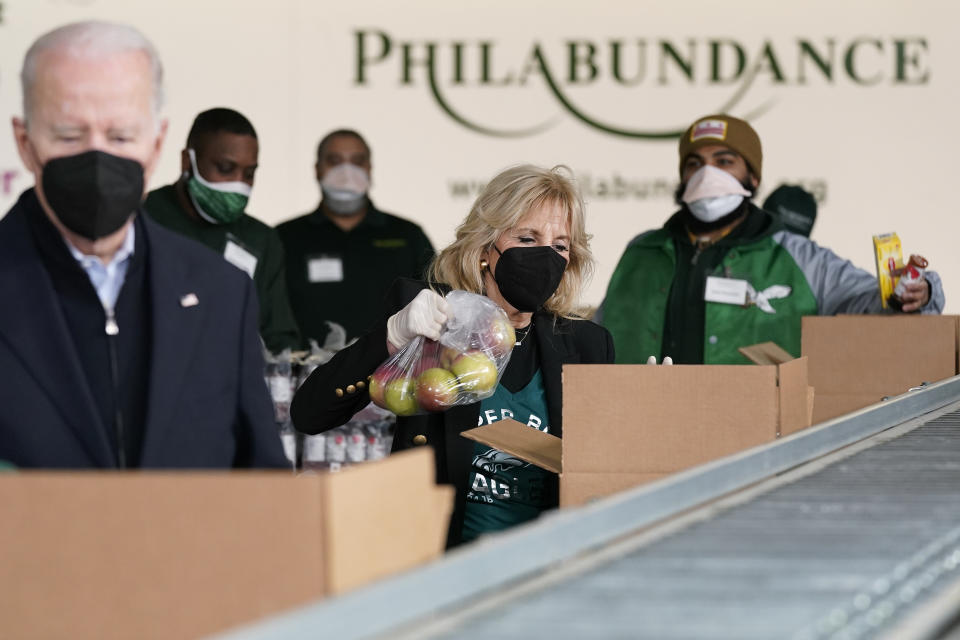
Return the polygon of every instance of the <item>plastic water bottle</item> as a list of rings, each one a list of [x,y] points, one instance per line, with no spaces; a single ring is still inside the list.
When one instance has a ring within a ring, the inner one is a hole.
[[[280,436],[285,456],[295,468],[296,462],[296,433],[289,419],[280,426]]]
[[[308,435],[304,437],[303,454],[303,468],[306,470],[322,470],[326,468],[326,447],[327,433],[321,433],[314,435]]]
[[[386,457],[389,451],[386,446],[383,430],[378,422],[368,426],[367,432],[366,457],[368,461],[380,460]]]
[[[365,437],[362,429],[357,426],[353,426],[348,432],[347,438],[346,455],[347,462],[354,464],[366,461],[366,446]]]
[[[346,460],[346,452],[347,446],[346,435],[343,430],[338,428],[330,432],[326,439],[326,444],[325,455],[327,467],[330,471],[339,471],[343,466]]]
[[[290,406],[293,394],[290,363],[268,364],[267,378],[269,389],[274,406],[276,422],[283,424],[290,420]]]

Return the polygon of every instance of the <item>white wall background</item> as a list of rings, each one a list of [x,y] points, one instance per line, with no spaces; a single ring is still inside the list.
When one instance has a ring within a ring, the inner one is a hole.
[[[272,224],[314,208],[319,197],[312,170],[316,141],[331,128],[352,127],[366,135],[373,149],[375,203],[422,224],[438,248],[448,243],[473,198],[453,193],[456,183],[482,182],[500,169],[522,161],[571,166],[585,187],[598,270],[583,302],[597,304],[626,242],[636,233],[661,224],[672,211],[677,162],[676,140],[646,140],[615,136],[584,124],[559,103],[534,65],[523,86],[493,84],[524,70],[537,43],[567,98],[594,117],[623,129],[676,130],[743,93],[731,113],[742,116],[763,110],[753,121],[763,140],[765,158],[760,199],[782,181],[804,182],[825,196],[813,238],[872,272],[871,234],[897,230],[907,253],[923,253],[945,278],[948,312],[960,312],[956,173],[951,152],[960,82],[960,47],[956,34],[960,5],[937,0],[811,1],[786,3],[752,0],[664,2],[499,0],[449,2],[437,0],[328,2],[299,0],[0,0],[0,114],[6,122],[20,111],[19,69],[26,49],[39,34],[66,22],[94,17],[132,23],[154,40],[166,65],[169,138],[153,186],[173,181],[179,172],[179,153],[195,113],[214,106],[230,106],[250,117],[261,139],[260,167],[249,212]],[[514,129],[549,121],[547,131],[521,138],[490,137],[467,129],[443,112],[431,94],[424,65],[411,67],[411,83],[402,83],[402,43],[411,43],[414,60],[423,60],[427,42],[435,43],[439,91],[460,114],[490,127]],[[753,82],[710,83],[709,39],[734,40],[745,50],[747,68],[761,64]],[[0,135],[0,213],[33,182],[18,160],[11,134]],[[357,83],[357,30],[386,33],[393,45],[385,60],[367,67],[365,85]],[[580,86],[568,83],[568,41],[595,43],[598,79]],[[610,41],[622,40],[623,73],[632,76],[638,70],[639,40],[646,40],[646,76],[635,86],[621,86],[610,78]],[[808,41],[823,55],[834,49],[831,77],[799,59],[800,40]],[[661,39],[669,42],[685,57],[693,49],[693,80],[657,54]],[[481,42],[489,42],[490,84],[479,84]],[[453,84],[453,42],[462,42],[463,83]],[[618,178],[631,187],[622,193],[603,193],[600,183]],[[783,77],[778,79],[761,53],[768,42]],[[857,39],[852,59],[862,84],[845,72],[845,56]],[[897,82],[897,40],[904,42],[903,79]]]

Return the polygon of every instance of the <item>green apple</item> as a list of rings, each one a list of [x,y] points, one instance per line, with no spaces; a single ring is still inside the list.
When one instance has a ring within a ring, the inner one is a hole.
[[[384,393],[385,408],[399,416],[407,416],[412,415],[418,411],[418,406],[416,398],[416,383],[414,379],[409,377],[400,377],[392,380],[386,385]]]
[[[458,379],[453,373],[443,368],[435,367],[426,370],[417,378],[416,398],[421,408],[427,411],[442,411],[454,405],[458,395]]]
[[[454,360],[450,370],[456,375],[465,390],[479,394],[486,394],[492,391],[497,382],[498,371],[495,362],[482,351],[472,350],[463,353]]]
[[[392,365],[381,365],[372,375],[368,381],[368,387],[371,400],[379,406],[386,408],[384,394],[387,383],[392,379],[402,375],[402,370]]]

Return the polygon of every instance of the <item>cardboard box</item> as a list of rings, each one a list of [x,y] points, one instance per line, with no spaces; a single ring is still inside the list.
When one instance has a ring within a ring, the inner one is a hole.
[[[810,382],[818,394],[813,421],[819,423],[881,401],[882,397],[898,395],[925,382],[934,382],[958,374],[958,346],[960,339],[960,317],[905,314],[891,315],[853,315],[829,317],[810,316],[802,319],[802,354],[809,359]]]
[[[5,506],[0,525],[0,565],[3,574],[0,613],[5,638],[193,638],[240,624],[331,594],[339,593],[395,572],[424,563],[442,553],[452,504],[452,487],[435,487],[432,450],[423,448],[333,474],[294,477],[284,472],[73,472],[67,473],[29,472],[0,475],[0,502]]]
[[[563,404],[564,428],[562,440],[509,419],[467,431],[464,435],[560,474],[560,506],[574,506],[767,442],[810,426],[810,408],[806,358],[762,366],[744,365],[659,366],[637,365],[565,365],[563,371]]]

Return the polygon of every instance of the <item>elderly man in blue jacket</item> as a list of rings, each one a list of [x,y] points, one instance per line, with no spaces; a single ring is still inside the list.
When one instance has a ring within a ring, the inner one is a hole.
[[[205,248],[159,228],[140,213],[145,186],[156,165],[168,125],[159,114],[162,102],[162,67],[153,46],[135,28],[88,21],[67,25],[40,37],[26,53],[22,73],[24,112],[12,123],[20,157],[36,181],[0,222],[0,296],[8,305],[0,315],[0,458],[20,467],[75,468],[189,468],[280,467],[285,463],[263,376],[263,364],[257,330],[257,301],[250,278]]]

